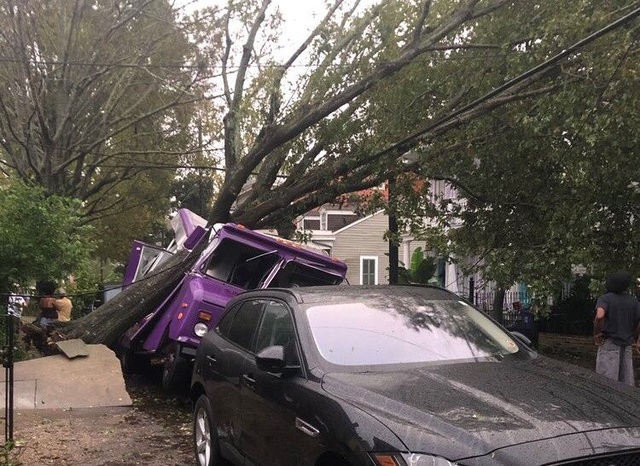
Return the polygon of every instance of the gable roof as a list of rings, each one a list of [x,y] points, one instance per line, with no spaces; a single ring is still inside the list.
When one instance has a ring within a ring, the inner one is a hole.
[[[338,234],[355,226],[359,224],[368,220],[369,219],[382,213],[384,213],[383,209],[380,210],[363,218],[362,218],[355,221],[333,232],[334,234]]]

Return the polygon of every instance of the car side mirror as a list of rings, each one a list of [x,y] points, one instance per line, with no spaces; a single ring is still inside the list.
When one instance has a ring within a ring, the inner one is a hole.
[[[258,352],[255,357],[257,367],[261,370],[274,373],[282,373],[285,367],[284,358],[284,350],[283,346],[268,346]]]
[[[286,374],[298,370],[301,366],[287,366],[285,363],[284,347],[279,345],[265,347],[255,355],[255,359],[258,369],[275,374]]]

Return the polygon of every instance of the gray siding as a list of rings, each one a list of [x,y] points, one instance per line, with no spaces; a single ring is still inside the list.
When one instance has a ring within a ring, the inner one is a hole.
[[[388,244],[384,239],[384,234],[388,229],[388,217],[381,211],[352,224],[342,230],[335,232],[335,241],[332,251],[332,256],[345,262],[348,267],[347,278],[352,285],[360,285],[360,257],[365,256],[378,257],[378,284],[388,284]]]

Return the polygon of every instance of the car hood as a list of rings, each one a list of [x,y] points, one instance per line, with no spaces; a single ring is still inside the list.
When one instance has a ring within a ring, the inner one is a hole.
[[[502,448],[560,438],[567,442],[569,436],[585,432],[618,429],[631,437],[630,445],[640,445],[640,394],[638,390],[601,377],[590,371],[540,356],[526,361],[477,362],[449,364],[385,373],[333,373],[325,375],[322,386],[326,391],[370,413],[394,432],[410,451],[438,454],[453,460],[482,456]],[[626,444],[619,436],[618,441],[608,449]]]

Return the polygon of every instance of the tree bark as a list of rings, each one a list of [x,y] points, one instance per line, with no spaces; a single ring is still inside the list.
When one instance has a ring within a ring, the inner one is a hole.
[[[495,292],[492,311],[492,316],[495,320],[501,324],[503,324],[503,313],[504,307],[505,289],[502,287],[498,287]]]
[[[54,325],[52,332],[56,334],[54,340],[78,338],[89,344],[104,344],[110,347],[114,347],[120,337],[132,326],[158,307],[174,288],[178,285],[199,255],[201,248],[197,248],[190,253],[186,251],[179,251],[167,260],[154,274],[128,286],[112,299],[84,317],[68,322],[59,322]]]

